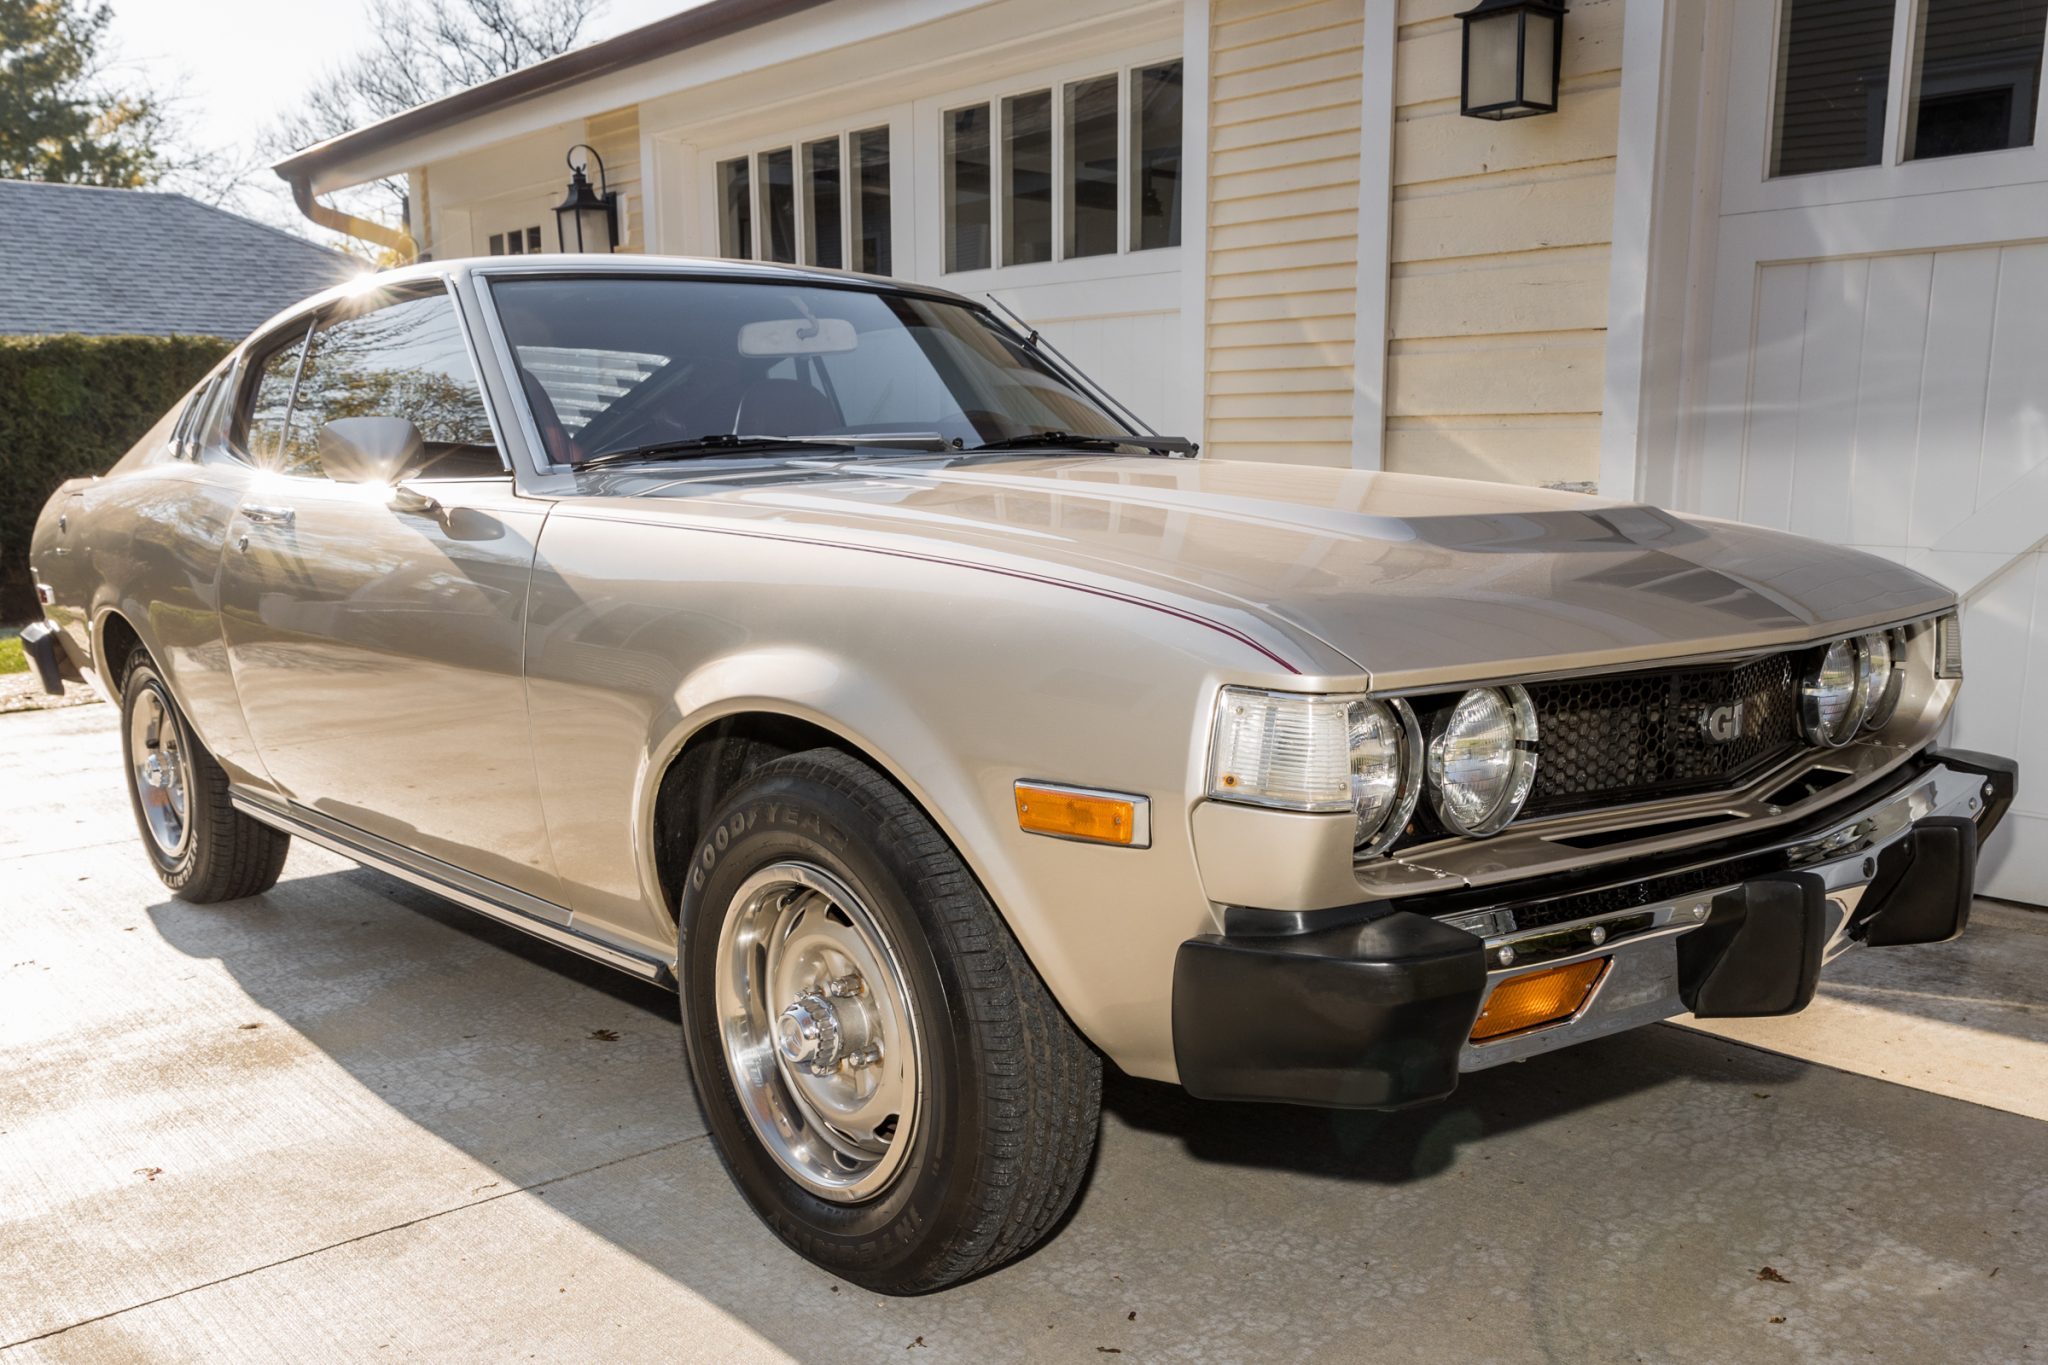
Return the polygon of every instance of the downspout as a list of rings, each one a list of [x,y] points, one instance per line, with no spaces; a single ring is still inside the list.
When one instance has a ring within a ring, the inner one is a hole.
[[[417,260],[419,253],[418,244],[408,232],[353,215],[318,201],[313,194],[308,174],[284,176],[290,185],[297,208],[305,218],[321,226],[392,251],[401,263]]]

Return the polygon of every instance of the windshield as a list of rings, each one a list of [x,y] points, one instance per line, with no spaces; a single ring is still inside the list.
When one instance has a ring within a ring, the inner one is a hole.
[[[1125,435],[1129,428],[1057,374],[1029,347],[981,310],[933,299],[870,290],[768,281],[633,277],[505,279],[490,286],[533,419],[555,464],[580,464],[611,454],[721,434],[779,437],[933,435],[971,447],[1054,431],[1078,437]]]

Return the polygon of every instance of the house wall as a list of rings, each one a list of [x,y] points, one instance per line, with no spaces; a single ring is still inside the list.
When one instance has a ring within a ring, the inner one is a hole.
[[[640,123],[638,106],[627,106],[587,119],[583,140],[596,150],[604,165],[608,188],[622,194],[621,241],[616,250],[622,254],[648,251],[646,206],[642,190]],[[565,167],[564,184],[568,181]]]
[[[1461,28],[1454,16],[1469,0],[1400,0],[1397,59],[1387,401],[1383,463],[1389,469],[1527,483],[1592,482],[1598,478],[1624,0],[1575,0],[1567,22],[1560,109],[1556,115],[1499,123],[1460,117]]]
[[[1224,458],[1254,458],[1337,465],[1351,464],[1363,50],[1361,0],[1213,0],[1210,13],[1207,318],[1205,428],[1209,450]]]

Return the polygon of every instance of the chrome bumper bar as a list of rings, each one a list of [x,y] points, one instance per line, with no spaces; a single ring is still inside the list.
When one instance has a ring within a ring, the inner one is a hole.
[[[1442,916],[1441,923],[1477,934],[1485,941],[1489,996],[1505,982],[1534,971],[1606,957],[1612,961],[1585,1003],[1567,1020],[1493,1041],[1464,1044],[1458,1060],[1461,1073],[1480,1070],[1687,1013],[1681,989],[1678,941],[1706,926],[1717,898],[1741,891],[1745,883],[1734,881],[1678,897],[1531,929],[1518,928],[1513,907]],[[1745,854],[1745,859],[1776,854],[1790,871],[1817,876],[1825,888],[1825,938],[1821,960],[1830,962],[1857,944],[1849,932],[1887,851],[1911,837],[1918,822],[1933,817],[1983,818],[1996,793],[1985,776],[1937,760],[1901,787],[1817,833]]]

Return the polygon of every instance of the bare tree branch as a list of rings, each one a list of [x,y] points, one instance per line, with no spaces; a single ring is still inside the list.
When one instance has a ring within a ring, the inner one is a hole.
[[[298,108],[279,120],[258,142],[262,156],[276,159],[471,86],[494,79],[571,49],[604,0],[372,0],[367,28],[371,38],[363,48],[330,70],[301,97]],[[339,197],[349,212],[393,222],[402,217],[407,187],[402,176],[359,187]]]

